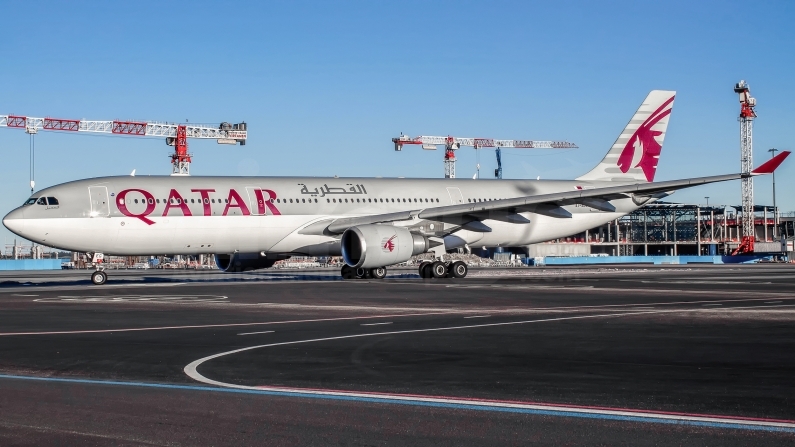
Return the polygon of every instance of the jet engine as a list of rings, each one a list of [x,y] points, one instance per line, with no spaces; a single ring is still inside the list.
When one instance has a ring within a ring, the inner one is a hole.
[[[278,255],[273,255],[263,256],[259,253],[235,253],[231,254],[215,254],[215,261],[218,269],[224,272],[241,272],[262,269],[271,267],[279,260],[286,259],[290,256]]]
[[[343,234],[341,240],[341,249],[343,258],[346,264],[354,268],[366,268],[383,267],[407,261],[411,256],[424,253],[429,249],[431,245],[427,237],[409,232],[406,228],[387,225],[368,224],[349,228]]]

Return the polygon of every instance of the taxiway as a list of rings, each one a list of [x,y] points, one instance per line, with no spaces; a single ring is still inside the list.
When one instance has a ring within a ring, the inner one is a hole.
[[[795,348],[795,268],[788,265],[526,269],[511,271],[476,270],[465,280],[420,280],[408,270],[381,281],[342,281],[322,272],[264,272],[227,276],[214,273],[136,272],[113,275],[105,287],[90,286],[85,271],[32,275],[4,274],[0,291],[0,444],[177,445],[267,444],[272,445],[538,445],[585,444],[626,445],[692,444],[707,445],[791,445],[795,440],[795,359],[791,354]]]

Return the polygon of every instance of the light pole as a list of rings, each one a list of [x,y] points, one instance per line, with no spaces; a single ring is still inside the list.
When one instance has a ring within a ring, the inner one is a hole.
[[[775,177],[775,171],[772,174],[772,182],[774,217],[773,239],[776,241],[777,237],[778,215],[776,205]],[[775,152],[779,151],[778,149],[772,148],[767,151],[771,153],[771,158],[775,156]]]
[[[705,196],[706,202],[706,206],[709,207],[709,198],[710,198],[709,196]]]

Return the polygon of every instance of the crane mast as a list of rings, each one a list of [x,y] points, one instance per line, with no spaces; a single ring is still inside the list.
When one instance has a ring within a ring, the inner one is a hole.
[[[499,148],[545,149],[561,149],[578,148],[575,144],[565,141],[511,140],[502,140],[486,138],[464,138],[448,136],[423,136],[411,137],[401,134],[401,136],[393,139],[395,151],[401,151],[404,145],[421,145],[424,150],[436,150],[439,145],[445,146],[444,165],[445,178],[456,178],[455,165],[456,161],[455,152],[462,147],[471,147],[478,149],[488,147]]]
[[[750,94],[750,86],[742,79],[734,88],[735,93],[739,94],[740,110],[739,118],[740,126],[741,173],[748,174],[753,170],[753,120],[757,116],[755,112],[756,100]],[[739,252],[753,252],[755,236],[754,219],[754,202],[753,177],[747,174],[741,181],[742,215],[742,241]]]

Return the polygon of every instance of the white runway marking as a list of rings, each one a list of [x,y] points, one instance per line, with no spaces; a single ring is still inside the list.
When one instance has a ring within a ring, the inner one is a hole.
[[[276,331],[258,331],[260,332],[256,332],[238,333],[237,335],[241,336],[246,335],[263,334],[272,333]]]
[[[20,294],[13,294],[14,296],[27,297],[38,297],[39,295]]]
[[[208,302],[219,303],[227,302],[228,296],[212,295],[118,295],[114,296],[64,296],[40,298],[33,300],[35,302],[44,302],[51,303],[68,302],[73,303],[77,302],[84,303],[127,303],[131,302],[164,303],[204,303]]]
[[[463,317],[464,319],[481,318],[486,318],[492,316],[490,315],[476,315],[472,316],[469,316]]]
[[[233,389],[280,393],[301,397],[312,396],[330,398],[339,398],[371,402],[400,403],[427,405],[440,404],[472,409],[483,408],[510,409],[542,412],[549,415],[556,413],[565,416],[590,417],[648,422],[681,423],[693,425],[733,428],[746,428],[795,430],[795,422],[781,420],[649,411],[619,408],[589,407],[581,406],[527,402],[517,402],[464,398],[360,392],[267,386],[247,386],[222,382],[207,378],[198,372],[197,368],[205,362],[225,356],[262,348],[337,340],[390,335],[458,330],[572,320],[629,316],[681,312],[713,312],[701,308],[691,309],[661,310],[561,317],[544,319],[457,326],[358,334],[266,344],[237,349],[208,356],[189,363],[183,370],[191,378],[201,383]],[[733,308],[725,308],[718,311],[731,311]]]
[[[765,304],[777,304],[783,302],[781,301],[769,301],[765,302]]]
[[[44,335],[92,334],[99,333],[134,332],[165,330],[188,329],[214,328],[233,327],[282,324],[318,322],[381,318],[393,318],[411,316],[424,316],[429,315],[452,314],[460,313],[461,312],[445,312],[420,313],[406,314],[372,315],[349,317],[295,320],[263,322],[236,323],[222,324],[193,325],[175,326],[109,329],[93,330],[57,331],[19,332],[0,333],[0,336]]]
[[[379,322],[377,323],[364,323],[360,325],[363,326],[369,326],[384,325],[388,325],[393,323],[391,322]]]
[[[242,387],[237,385],[215,381],[202,376],[197,370],[198,366],[207,361],[224,356],[261,348],[337,340],[368,337],[387,335],[397,335],[401,334],[435,332],[469,329],[528,324],[572,320],[614,317],[670,312],[672,311],[642,311],[640,312],[629,312],[593,315],[581,315],[532,320],[478,324],[472,325],[392,331],[362,334],[356,334],[276,343],[246,347],[211,355],[192,362],[184,368],[184,372],[190,377],[197,381],[219,386],[232,387]]]

